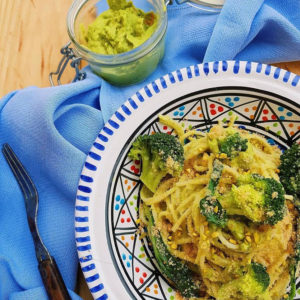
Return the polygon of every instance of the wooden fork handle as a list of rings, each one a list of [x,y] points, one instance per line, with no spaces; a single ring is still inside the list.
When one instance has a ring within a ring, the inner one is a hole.
[[[51,259],[47,259],[40,262],[39,263],[38,267],[45,287],[47,293],[50,300],[71,300],[71,298],[68,292],[62,277],[60,273],[57,265],[53,257]]]

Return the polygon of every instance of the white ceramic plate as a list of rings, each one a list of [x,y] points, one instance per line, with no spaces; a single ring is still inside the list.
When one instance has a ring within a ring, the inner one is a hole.
[[[158,272],[153,261],[153,257],[147,246],[146,240],[142,239],[136,234],[140,183],[139,178],[140,167],[139,162],[128,159],[127,155],[132,142],[138,135],[154,131],[169,132],[169,128],[157,122],[159,114],[167,114],[181,122],[185,128],[189,126],[205,130],[217,123],[219,119],[228,120],[233,113],[238,116],[237,125],[244,127],[248,130],[266,135],[270,143],[275,143],[284,148],[289,147],[294,142],[300,140],[300,77],[284,70],[266,65],[251,62],[223,61],[192,66],[167,74],[146,86],[130,98],[111,118],[99,134],[91,149],[82,172],[77,194],[75,216],[75,226],[77,249],[83,273],[94,298],[102,300],[107,299],[121,300],[130,299],[174,299],[175,292]],[[300,299],[299,293],[295,299]],[[298,279],[298,290],[300,284]]]

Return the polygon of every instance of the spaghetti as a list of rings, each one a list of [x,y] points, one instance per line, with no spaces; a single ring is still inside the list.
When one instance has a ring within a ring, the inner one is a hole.
[[[225,227],[221,227],[211,224],[199,208],[199,203],[208,193],[208,186],[213,174],[213,165],[216,160],[221,161],[223,166],[222,173],[216,187],[216,195],[225,195],[231,192],[238,182],[241,176],[249,174],[257,174],[266,178],[272,178],[279,182],[278,169],[281,153],[278,147],[269,145],[265,138],[256,134],[234,127],[234,118],[225,126],[220,123],[212,127],[208,134],[193,130],[186,132],[175,121],[163,116],[159,121],[173,128],[184,148],[184,167],[179,177],[167,176],[163,179],[155,193],[151,193],[144,185],[140,194],[142,201],[140,209],[140,217],[146,227],[148,222],[143,213],[143,205],[149,207],[152,213],[155,225],[168,249],[172,255],[187,263],[189,267],[195,274],[195,278],[201,282],[200,293],[200,299],[208,299],[213,297],[219,300],[224,299],[281,299],[289,282],[289,258],[294,255],[295,232],[294,224],[297,218],[297,213],[292,203],[286,198],[284,217],[274,225],[253,222],[244,216],[233,214],[229,216]],[[270,282],[266,291],[260,296],[249,296],[240,294],[239,287],[223,294],[224,288],[235,279],[240,278],[251,261],[264,265],[270,278]],[[247,140],[247,151],[237,151],[235,156],[230,157],[216,148],[216,143],[226,137],[228,133],[233,134],[238,133],[242,139]],[[214,207],[216,214],[219,207]]]

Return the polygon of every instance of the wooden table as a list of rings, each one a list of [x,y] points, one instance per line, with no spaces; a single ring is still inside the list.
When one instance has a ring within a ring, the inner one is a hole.
[[[0,26],[1,30],[0,41],[0,97],[13,90],[22,88],[33,85],[41,87],[45,87],[50,86],[48,76],[50,72],[56,70],[58,64],[61,58],[60,48],[69,41],[66,29],[66,17],[67,11],[73,0],[54,1],[50,0],[0,0]],[[81,297],[86,300],[92,299],[91,295],[84,280],[81,272],[79,272],[77,290]],[[296,62],[275,64],[284,69],[291,71],[300,75],[300,61]],[[65,73],[63,82],[68,82],[74,77],[74,70],[68,68]]]
[[[73,0],[54,1],[50,0],[0,0],[0,26],[2,33],[0,36],[0,97],[13,90],[22,88],[33,85],[41,87],[49,86],[48,74],[56,69],[61,57],[60,50],[69,40],[66,28],[66,14]],[[295,73],[300,74],[300,61],[296,62],[276,64]],[[63,82],[67,82],[73,78],[74,70],[68,68],[65,73]]]

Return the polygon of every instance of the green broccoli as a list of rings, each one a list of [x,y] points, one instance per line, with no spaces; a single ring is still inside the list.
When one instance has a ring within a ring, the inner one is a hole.
[[[297,265],[293,261],[290,265],[289,273],[290,275],[290,287],[289,298],[287,299],[292,300],[293,300],[296,295],[296,267]]]
[[[207,196],[202,199],[201,198],[200,205],[201,212],[206,218],[208,223],[214,224],[220,227],[224,227],[226,224],[227,220],[227,216],[226,212],[223,208],[219,201],[213,196]]]
[[[142,182],[146,185],[148,189],[154,192],[163,178],[168,174],[175,176],[179,175],[182,170],[184,161],[184,151],[182,146],[177,138],[171,135],[164,133],[156,133],[152,135],[144,135],[140,136],[135,140],[129,153],[129,157],[133,159],[142,159],[142,170],[140,178]]]
[[[226,225],[227,228],[232,234],[236,239],[237,240],[243,240],[245,237],[245,225],[244,223],[237,220],[231,219],[229,219]]]
[[[280,157],[281,163],[279,167],[280,172],[279,174],[281,182],[287,194],[288,194],[300,197],[300,145],[295,143],[292,147],[285,151]]]
[[[280,180],[287,194],[293,195],[294,199],[294,204],[298,211],[300,212],[300,163],[300,145],[295,143],[287,150],[280,156],[281,163],[279,167],[280,172],[279,174]],[[296,292],[296,271],[300,261],[300,222],[298,217],[296,226],[297,230],[297,234],[295,248],[295,256],[291,259],[290,266],[290,281],[291,289],[289,295],[290,300],[294,299]]]
[[[214,195],[217,186],[222,173],[223,168],[223,164],[219,160],[215,160],[213,165],[213,169],[210,180],[208,184],[208,195],[200,200],[200,206],[201,212],[206,218],[208,222],[216,225],[222,227],[224,227],[227,221],[227,216],[226,212],[222,207],[220,203]]]
[[[248,141],[247,139],[243,139],[238,132],[236,132],[232,134],[228,134],[225,138],[221,139],[218,141],[219,151],[222,153],[224,153],[230,158],[237,156],[239,152],[243,152],[247,150],[248,146],[248,144],[247,146]]]
[[[154,219],[150,210],[149,207],[144,204],[143,203],[142,207],[144,214],[148,221],[147,228],[147,233],[151,243],[155,258],[157,262],[159,268],[162,273],[181,294],[184,297],[188,298],[195,297],[199,297],[200,285],[193,277],[193,272],[189,268],[187,264],[180,259],[172,255],[168,249],[154,223]]]
[[[224,300],[231,299],[231,294],[236,294],[240,295],[240,299],[259,299],[271,299],[267,290],[270,283],[270,278],[265,267],[259,263],[253,262],[247,266],[246,273],[242,276],[223,285],[219,290],[217,300]]]
[[[236,168],[239,169],[246,171],[250,170],[251,166],[254,162],[255,158],[254,157],[255,155],[254,150],[252,144],[248,142],[248,147],[246,151],[242,152],[239,153],[239,155],[231,159],[231,166]]]
[[[290,277],[290,285],[291,287],[289,295],[289,300],[293,300],[296,294],[296,273],[299,266],[300,260],[300,220],[298,217],[296,227],[297,230],[296,235],[295,254],[290,263],[290,271],[289,269]]]
[[[298,217],[297,221],[297,225],[296,238],[295,253],[295,257],[296,263],[299,263],[300,261],[300,220]]]
[[[213,195],[218,184],[224,167],[222,163],[218,160],[214,160],[212,174],[211,172],[211,177],[208,186],[209,193]]]
[[[238,177],[237,184],[232,186],[231,191],[217,197],[223,207],[227,212],[228,215],[238,215],[243,216],[254,222],[273,225],[282,220],[285,212],[285,205],[284,190],[282,185],[274,179],[268,178],[255,174],[249,174]]]

